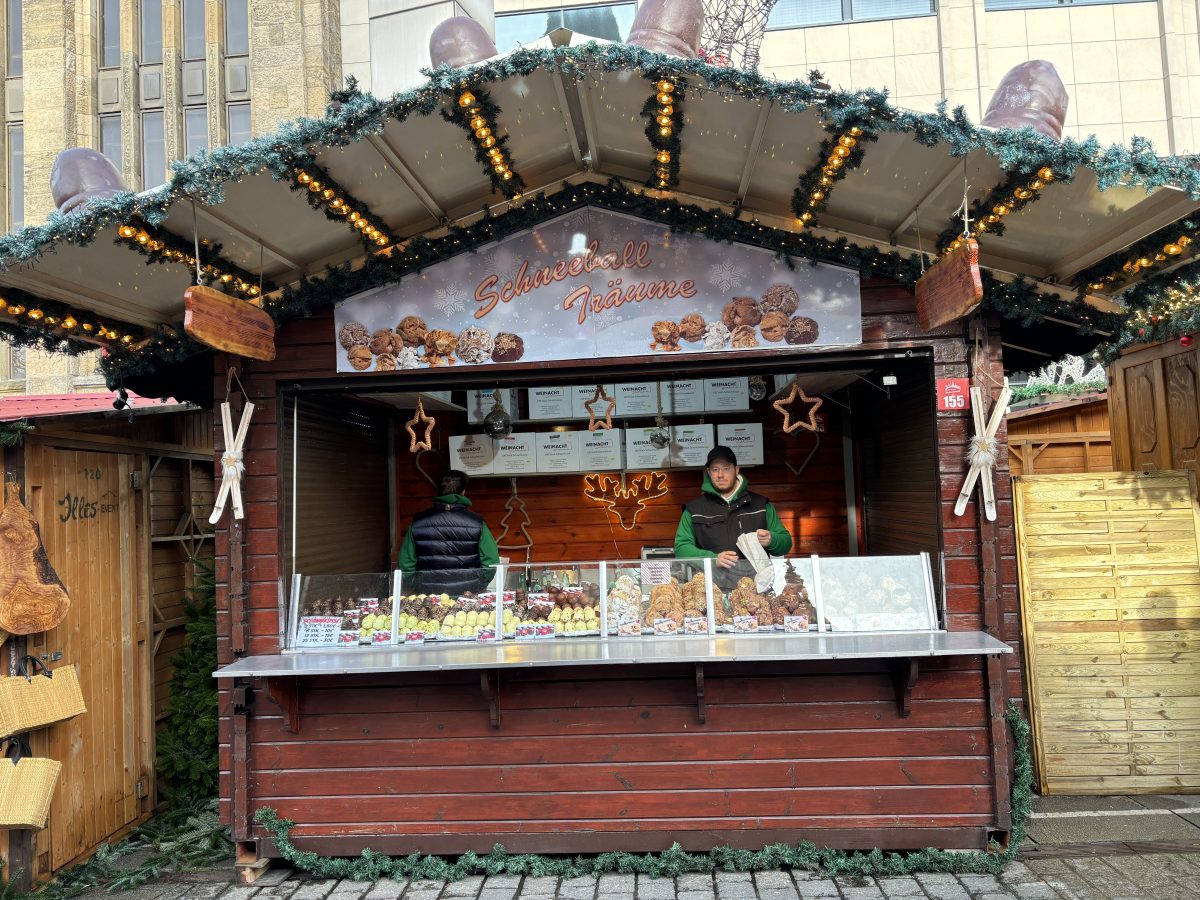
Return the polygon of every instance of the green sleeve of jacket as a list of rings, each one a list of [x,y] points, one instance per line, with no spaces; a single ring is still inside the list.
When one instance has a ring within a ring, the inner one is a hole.
[[[677,558],[687,558],[714,557],[718,554],[711,551],[700,548],[696,545],[690,511],[684,510],[674,539],[674,553]]]
[[[415,547],[411,529],[406,533],[398,555],[397,566],[402,572],[411,573],[417,571],[417,561]]]
[[[765,510],[765,516],[767,528],[771,535],[771,539],[766,547],[767,552],[774,556],[783,556],[790,550],[793,544],[793,540],[791,535],[783,524],[773,504],[768,503]]]
[[[499,551],[494,537],[487,526],[483,524],[479,542],[479,551],[481,566],[490,569],[498,564],[499,558]]]

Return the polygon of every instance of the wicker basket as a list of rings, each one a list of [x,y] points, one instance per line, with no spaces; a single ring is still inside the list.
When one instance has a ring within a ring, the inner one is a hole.
[[[71,718],[86,711],[77,672],[73,664],[49,671],[40,660],[27,655],[21,662],[16,676],[0,679],[0,738],[27,731]],[[36,673],[39,666],[43,673]]]
[[[6,739],[4,743],[8,745],[4,758],[0,760],[0,828],[43,829],[46,825],[52,798],[61,768],[61,763],[50,759],[30,757],[28,744],[23,737]]]

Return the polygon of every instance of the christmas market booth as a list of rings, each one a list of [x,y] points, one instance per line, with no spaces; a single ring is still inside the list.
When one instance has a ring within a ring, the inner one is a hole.
[[[68,351],[102,343],[111,387],[212,403],[218,419],[217,559],[222,808],[247,866],[282,853],[270,811],[289,822],[295,847],[328,855],[488,852],[583,853],[810,841],[837,848],[985,847],[1010,835],[1013,745],[1005,710],[1023,696],[1012,502],[1005,445],[1006,371],[1138,339],[1118,292],[1192,259],[1188,236],[1129,274],[1120,253],[1194,211],[1200,180],[1190,164],[1151,151],[1061,140],[1062,86],[1046,67],[1016,70],[983,124],[894,108],[882,92],[773,80],[699,61],[689,41],[637,24],[630,44],[601,44],[563,30],[504,56],[459,20],[449,22],[426,85],[383,101],[350,89],[336,94],[325,116],[188,159],[158,191],[112,192],[3,240],[4,332]],[[681,508],[701,495],[709,451],[730,447],[750,488],[768,498],[788,539],[743,543],[736,568],[679,551]],[[465,493],[499,545],[476,569],[430,570],[407,559],[405,537],[450,468],[470,475]],[[60,163],[61,183],[100,160],[76,150]]]

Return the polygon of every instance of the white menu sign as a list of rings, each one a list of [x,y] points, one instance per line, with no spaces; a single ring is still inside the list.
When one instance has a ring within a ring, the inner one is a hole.
[[[578,433],[579,466],[581,471],[590,472],[618,469],[622,469],[622,441],[623,437],[621,429],[601,429],[594,431],[583,431]]]
[[[741,377],[732,376],[722,378],[708,379],[704,381],[705,407],[707,411],[740,411],[747,410],[749,405],[748,377]]]
[[[529,418],[535,420],[554,420],[558,421],[573,417],[573,396],[572,389],[564,386],[557,387],[536,387],[528,389],[527,394]]]
[[[335,646],[338,642],[342,616],[300,616],[295,643],[297,648]]]
[[[700,424],[702,425],[672,426],[671,431],[670,459],[672,467],[702,467],[706,464],[708,452],[713,448],[714,433],[712,424]]]
[[[647,415],[656,415],[658,408],[658,393],[659,385],[655,382],[637,382],[639,383],[619,384],[616,387],[617,408],[622,416]],[[597,412],[602,413],[601,409],[597,408]]]
[[[470,475],[489,475],[493,473],[494,447],[492,439],[486,435],[478,434],[454,435],[449,437],[449,451],[451,467],[462,471]]]
[[[514,419],[518,417],[518,401],[516,389],[499,390],[493,389],[467,390],[467,411],[468,423],[473,424],[482,423],[485,417],[494,409],[497,393],[508,414]]]
[[[650,440],[650,435],[658,429],[656,427],[625,429],[625,439],[627,468],[631,470],[660,469],[671,467],[671,456],[670,445],[659,449]]]
[[[493,474],[500,475],[529,474],[537,471],[534,433],[530,432],[510,434],[506,436],[494,439],[494,453]]]
[[[579,452],[577,440],[578,432],[541,432],[536,435],[536,464],[538,473],[572,473],[580,470]]]
[[[764,463],[764,453],[762,423],[745,423],[743,424],[720,424],[717,428],[717,444],[729,447],[737,457],[739,466],[760,465]]]
[[[696,413],[705,411],[705,401],[704,382],[700,380],[673,380],[662,383],[662,388],[664,403],[664,409],[671,413]]]
[[[577,418],[589,419],[589,413],[585,404],[592,401],[596,394],[597,385],[581,385],[567,389],[573,391],[573,415]],[[594,403],[593,407],[597,419],[603,420],[608,406],[608,401],[601,398]],[[617,399],[616,384],[604,384],[604,395],[615,400]],[[623,414],[619,400],[613,408],[612,415],[616,416],[619,412]]]

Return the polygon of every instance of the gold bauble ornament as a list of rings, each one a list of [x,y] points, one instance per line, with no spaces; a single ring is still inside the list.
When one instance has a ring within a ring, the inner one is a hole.
[[[458,98],[458,103],[461,108],[467,108],[471,107],[475,104],[476,100],[475,96],[471,92],[466,91]]]

